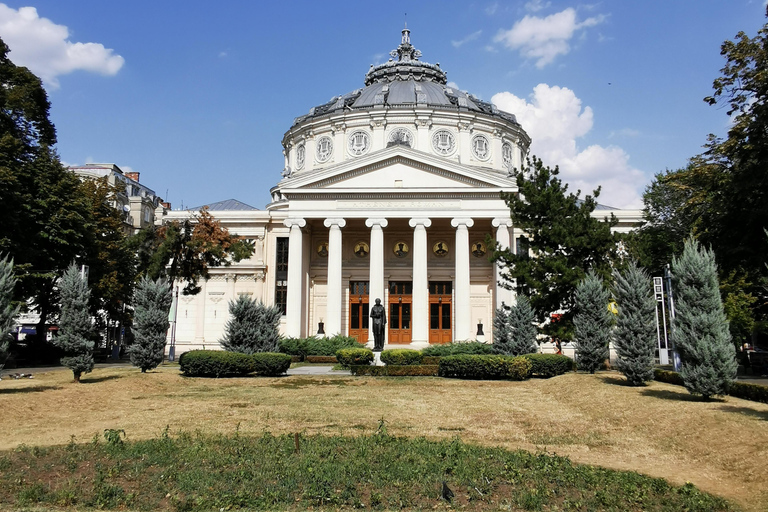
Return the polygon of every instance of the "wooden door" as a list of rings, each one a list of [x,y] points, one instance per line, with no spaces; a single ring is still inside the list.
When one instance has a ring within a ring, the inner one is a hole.
[[[349,315],[349,336],[354,338],[360,343],[364,344],[368,342],[369,330],[369,281],[360,281],[358,282],[350,282]]]
[[[452,283],[449,281],[429,282],[429,311],[430,316],[429,343],[438,343],[436,344],[448,343],[452,342]]]
[[[389,296],[388,333],[387,344],[407,344],[411,342],[412,319],[411,317],[412,293],[412,282],[393,281],[389,283]]]

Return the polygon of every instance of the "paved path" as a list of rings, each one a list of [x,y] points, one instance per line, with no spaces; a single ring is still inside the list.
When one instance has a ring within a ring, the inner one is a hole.
[[[333,370],[333,366],[316,366],[302,366],[290,369],[287,372],[288,375],[351,375],[350,370]]]

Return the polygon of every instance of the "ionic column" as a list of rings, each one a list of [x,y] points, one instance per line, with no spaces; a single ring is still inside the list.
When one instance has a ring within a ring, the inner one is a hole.
[[[200,344],[204,343],[205,339],[204,335],[205,331],[205,315],[207,303],[207,279],[201,278],[199,282],[200,290],[197,295],[196,310],[195,342]]]
[[[286,336],[299,338],[302,334],[303,278],[302,266],[303,244],[302,228],[306,227],[306,220],[302,218],[293,218],[284,220],[284,225],[290,228],[289,237],[288,270],[286,319]]]
[[[513,305],[514,298],[514,294],[513,290],[505,288],[502,284],[502,270],[500,262],[495,262],[495,294],[496,296],[495,309],[501,308],[502,302],[509,306]],[[496,241],[501,249],[512,249],[510,234],[510,229],[512,226],[511,218],[493,218],[492,225],[497,228],[496,233]]]
[[[469,236],[468,229],[474,225],[474,221],[470,218],[453,218],[450,224],[456,229],[455,242],[455,293],[454,316],[455,321],[454,340],[470,340],[473,336],[471,325],[470,282],[470,265]]]
[[[412,218],[408,223],[414,229],[413,248],[412,252],[413,258],[413,287],[411,312],[412,332],[412,345],[419,347],[427,346],[429,342],[429,301],[427,257],[428,253],[426,229],[431,226],[431,220],[427,218]]]
[[[383,231],[388,225],[387,219],[379,218],[370,218],[365,221],[366,226],[371,228],[370,238],[369,269],[369,301],[372,306],[376,298],[381,298],[383,306],[385,304],[384,289],[384,252]],[[373,338],[372,325],[369,325],[368,341],[373,344]]]
[[[342,333],[342,237],[341,228],[345,227],[346,221],[342,218],[337,218],[333,219],[326,219],[323,224],[329,228],[328,264],[327,275],[327,301],[325,325],[326,332],[331,336]]]

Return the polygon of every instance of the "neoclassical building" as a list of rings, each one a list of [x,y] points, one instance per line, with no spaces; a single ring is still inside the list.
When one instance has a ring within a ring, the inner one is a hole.
[[[283,308],[281,332],[290,337],[341,333],[372,344],[368,318],[369,307],[380,297],[388,313],[386,345],[405,344],[416,347],[462,340],[490,340],[494,310],[503,303],[513,304],[514,294],[499,284],[498,270],[488,259],[487,237],[506,247],[527,251],[519,241],[524,234],[514,227],[501,193],[517,191],[512,171],[524,164],[531,140],[513,114],[498,110],[494,105],[448,85],[446,73],[439,65],[422,61],[405,28],[400,43],[386,63],[369,68],[362,87],[316,107],[296,119],[283,137],[285,164],[280,181],[271,190],[271,203],[262,211],[232,200],[210,205],[212,214],[234,233],[254,241],[256,250],[250,259],[229,267],[215,268],[197,296],[179,296],[175,334],[176,354],[194,348],[217,348],[227,320],[229,302],[242,293]],[[617,229],[629,229],[639,218],[640,212],[613,210],[621,222]],[[166,219],[187,217],[191,212],[171,211]]]

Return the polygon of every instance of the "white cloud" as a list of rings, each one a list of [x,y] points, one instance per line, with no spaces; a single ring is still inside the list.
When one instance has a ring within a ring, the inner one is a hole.
[[[494,41],[503,43],[507,47],[514,50],[518,50],[523,57],[536,60],[536,67],[540,69],[553,62],[557,56],[567,54],[570,50],[570,41],[577,31],[600,24],[605,20],[605,16],[601,15],[588,18],[583,21],[578,21],[575,9],[568,8],[560,12],[543,18],[527,15],[521,20],[515,23],[510,30],[502,30],[495,36]],[[534,1],[534,6],[539,4]]]
[[[532,140],[530,153],[542,159],[545,165],[552,167],[559,166],[562,180],[569,184],[569,189],[574,192],[580,189],[583,195],[592,193],[598,186],[602,186],[599,202],[615,207],[638,208],[642,206],[641,193],[647,180],[643,173],[629,164],[629,156],[621,147],[593,145],[581,149],[576,141],[587,134],[593,128],[593,111],[589,106],[583,107],[580,99],[568,88],[539,84],[534,89],[528,101],[508,92],[497,93],[491,99],[500,109],[515,115]]]
[[[79,70],[98,73],[109,76],[115,75],[124,64],[124,58],[98,43],[69,42],[69,29],[65,26],[56,24],[46,18],[40,18],[35,7],[21,7],[18,11],[0,3],[0,34],[10,49],[9,57],[15,64],[27,67],[44,81],[50,87],[59,88],[58,77]]]
[[[457,48],[468,42],[475,40],[482,34],[482,30],[479,30],[467,36],[460,40],[452,40],[451,43],[453,46]]]
[[[549,1],[545,2],[542,0],[531,0],[525,4],[525,9],[531,12],[537,12],[543,9],[547,8],[552,4]]]

